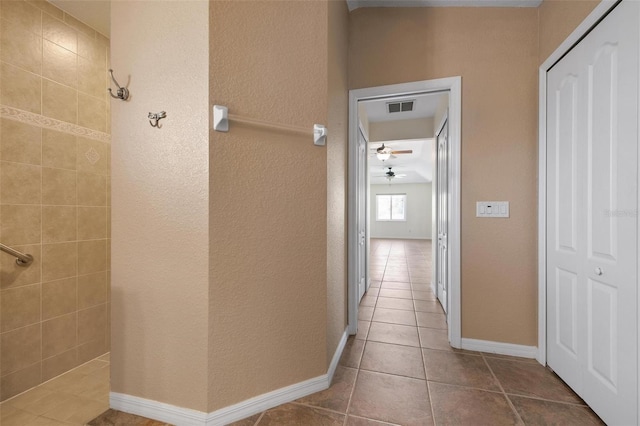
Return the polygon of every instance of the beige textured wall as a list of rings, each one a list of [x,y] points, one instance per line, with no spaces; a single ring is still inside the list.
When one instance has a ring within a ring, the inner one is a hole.
[[[131,97],[129,102],[113,101],[112,182],[112,322],[111,391],[122,393],[207,412],[208,327],[209,209],[209,105],[208,101],[209,45],[208,1],[112,2],[112,66],[120,83],[130,80]],[[160,129],[151,127],[147,118],[149,111],[157,112],[163,110],[168,114]]]
[[[546,59],[569,35],[600,2],[600,0],[545,0],[538,9],[539,13],[539,63],[542,64]]]
[[[462,248],[462,337],[528,345],[537,345],[536,210],[536,181],[537,71],[538,53],[537,10],[529,8],[372,8],[355,10],[350,16],[350,49],[349,76],[351,89],[460,75],[462,79]],[[507,220],[479,219],[475,217],[475,202],[482,200],[507,200],[511,202],[511,217]]]
[[[294,135],[243,126],[232,122],[228,133],[211,132],[210,168],[210,328],[209,409],[214,410],[289,385],[324,374],[327,370],[327,215],[327,148],[314,146],[311,136]],[[228,106],[230,112],[241,116],[312,129],[313,123],[328,123],[328,7],[326,2],[254,1],[214,1],[210,10],[210,103]]]
[[[327,297],[327,364],[328,366],[347,325],[347,184],[348,112],[348,66],[348,9],[345,1],[328,1],[328,123],[329,135],[327,143]]]
[[[2,1],[0,5],[0,214],[0,242],[35,256],[34,263],[27,267],[16,266],[14,257],[0,252],[0,400],[4,400],[67,371],[108,351],[109,345],[109,198],[109,107],[106,95],[106,74],[109,39],[46,2]]]
[[[434,133],[433,118],[414,119],[390,121],[374,122],[369,122],[370,142],[405,139],[415,139],[432,137]]]

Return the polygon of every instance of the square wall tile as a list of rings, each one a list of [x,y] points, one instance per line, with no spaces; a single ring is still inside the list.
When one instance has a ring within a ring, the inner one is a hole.
[[[80,344],[95,340],[104,339],[106,335],[106,304],[102,304],[90,308],[78,311],[78,339]]]
[[[104,101],[107,100],[107,89],[106,68],[97,66],[93,61],[82,57],[78,57],[78,87],[79,91],[86,94]]]
[[[82,275],[78,277],[78,309],[82,310],[87,308],[106,303],[107,299],[107,271],[86,275]]]
[[[8,21],[19,25],[26,30],[38,35],[41,36],[42,30],[41,10],[23,1],[2,1],[0,4],[1,9],[0,11],[2,18]]]
[[[43,25],[43,38],[52,42],[74,53],[77,53],[77,31],[60,20],[47,14],[43,14],[42,27]]]
[[[42,76],[49,79],[66,86],[77,88],[77,55],[74,53],[50,41],[44,40],[43,43]]]
[[[41,165],[42,132],[41,128],[16,121],[7,119],[1,119],[1,123],[2,133],[0,139],[0,158],[5,161],[37,165]]]
[[[74,277],[77,273],[78,246],[76,242],[66,243],[44,244],[42,250],[42,273],[43,281],[51,281],[63,278]]]
[[[96,67],[106,68],[106,54],[107,50],[106,46],[93,38],[83,34],[78,34],[78,55],[93,62]],[[122,82],[121,82],[123,84],[127,84]]]
[[[54,82],[43,78],[42,85],[42,114],[48,117],[67,122],[77,124],[78,112],[77,90]]]
[[[9,246],[31,244],[39,244],[41,241],[41,207],[38,205],[0,205],[0,241]]]
[[[96,31],[92,28],[75,18],[66,13],[64,15],[64,20],[66,24],[75,29],[80,33],[84,34],[92,39],[95,38]]]
[[[78,93],[78,125],[102,132],[106,132],[106,101],[87,95],[83,93]]]
[[[106,188],[106,176],[90,173],[78,172],[77,179],[77,183],[78,205],[85,206],[105,206],[107,197]]]
[[[2,374],[4,375],[21,370],[40,360],[41,340],[41,335],[40,324],[37,324],[3,333],[0,336],[2,348],[0,359]]]
[[[44,17],[50,15],[58,19],[63,19],[64,15],[64,12],[47,1],[45,0],[25,0],[30,4],[40,9],[46,13],[42,15],[44,21]]]
[[[0,198],[3,204],[41,204],[41,177],[42,175],[41,168],[37,166],[2,161],[0,164]]]
[[[45,320],[75,312],[78,308],[77,299],[77,277],[70,278],[42,283],[42,319]]]
[[[18,371],[3,376],[0,380],[0,400],[5,400],[21,393],[41,383],[41,363],[39,362]],[[0,2],[0,4],[7,3],[9,2]]]
[[[76,171],[60,169],[46,168],[42,168],[42,203],[48,205],[77,205],[76,180]]]
[[[81,240],[104,239],[107,237],[107,207],[78,207],[78,239]]]
[[[42,92],[41,87],[41,77],[5,63],[0,64],[0,103],[12,107],[28,111],[33,113],[40,114],[42,107],[41,96]],[[11,3],[9,2],[3,2],[1,4]]]
[[[38,75],[41,73],[42,61],[42,41],[39,36],[25,29],[18,23],[3,20],[1,25],[0,34],[0,57],[2,61]]]
[[[73,347],[73,349],[43,360],[42,363],[42,380],[46,381],[66,372],[74,368],[79,365],[77,353],[77,349]]]
[[[73,313],[42,322],[42,355],[43,359],[68,351],[77,345],[77,314]]]
[[[45,167],[76,170],[76,155],[77,151],[76,142],[76,137],[71,134],[55,131],[48,129],[43,129],[42,134],[42,165]]]
[[[5,289],[38,283],[41,281],[41,245],[29,245],[27,246],[14,246],[13,248],[19,251],[33,256],[34,261],[27,267],[17,265],[14,258],[10,256],[0,256],[0,288]]]
[[[77,239],[77,208],[74,206],[49,206],[45,205],[42,208],[43,221],[42,219],[42,238],[44,243],[50,243],[74,241]]]
[[[106,240],[93,240],[91,241],[78,241],[78,274],[83,275],[98,272],[106,271]]]
[[[87,342],[78,346],[78,359],[79,363],[83,363],[91,360],[99,356],[104,354],[108,351],[107,346],[106,339],[103,337],[99,337],[98,339]]]
[[[77,170],[91,173],[104,175],[107,174],[107,159],[109,155],[109,146],[105,143],[98,141],[80,137],[77,137]]]
[[[35,284],[0,291],[0,332],[6,332],[30,325],[37,324],[41,321],[41,289],[40,284]],[[4,351],[9,349],[3,346]]]

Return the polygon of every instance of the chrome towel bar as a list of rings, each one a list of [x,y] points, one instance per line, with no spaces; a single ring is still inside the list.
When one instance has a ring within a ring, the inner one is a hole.
[[[15,263],[20,266],[27,266],[33,262],[33,256],[29,254],[24,254],[12,248],[0,243],[0,251],[3,251],[17,258]]]

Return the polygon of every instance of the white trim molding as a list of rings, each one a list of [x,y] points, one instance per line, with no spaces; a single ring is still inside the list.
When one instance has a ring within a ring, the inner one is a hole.
[[[546,59],[539,69],[539,126],[538,163],[539,167],[538,174],[538,299],[538,352],[536,358],[541,365],[546,365],[546,313],[547,309],[546,302],[546,225],[546,179],[547,169],[546,165],[547,151],[546,133],[547,129],[546,115],[547,91],[547,71],[570,50],[580,40],[617,4],[617,0],[602,0],[585,19],[553,53]]]
[[[350,90],[349,95],[349,143],[348,240],[348,327],[349,334],[357,334],[358,296],[358,283],[356,259],[354,255],[358,241],[357,222],[354,205],[358,182],[356,173],[358,130],[358,102],[400,96],[442,92],[449,91],[449,138],[451,158],[449,179],[451,192],[450,200],[449,257],[450,272],[448,321],[449,325],[449,343],[455,348],[461,348],[461,307],[460,280],[461,260],[460,256],[461,238],[461,210],[460,193],[461,171],[461,103],[462,77],[453,77]]]
[[[224,408],[208,413],[129,395],[115,392],[110,392],[110,408],[137,415],[172,424],[183,426],[222,426],[251,416],[272,408],[329,388],[347,341],[348,333],[345,329],[332,358],[327,374],[272,391]]]
[[[538,348],[534,346],[529,346],[514,344],[465,338],[462,338],[462,349],[473,351],[513,356],[527,358],[535,359],[538,353]]]

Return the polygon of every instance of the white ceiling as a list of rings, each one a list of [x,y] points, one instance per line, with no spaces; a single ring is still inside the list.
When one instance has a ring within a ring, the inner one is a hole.
[[[369,154],[368,159],[370,180],[370,184],[430,183],[433,177],[433,162],[432,157],[433,135],[424,135],[424,139],[411,139],[378,141],[369,143]],[[430,93],[413,96],[392,97],[381,99],[362,101],[369,122],[378,122],[401,121],[408,119],[431,118],[435,116],[438,105],[444,95],[443,93]],[[415,100],[413,112],[387,113],[386,104],[392,101],[402,101],[405,100]],[[383,162],[379,160],[375,154],[377,148],[381,147],[382,143],[393,150],[412,150],[412,154],[398,154]],[[389,181],[384,174],[390,165],[395,174],[405,174],[405,178],[394,178]]]
[[[383,144],[380,142],[369,143],[369,153],[368,162],[370,178],[370,184],[395,184],[418,183],[427,183],[432,181],[432,168],[431,153],[433,145],[433,139],[416,139],[412,140],[384,141],[384,145],[395,150],[413,150],[412,154],[398,154],[383,162],[379,160],[375,154],[377,149]],[[393,172],[397,175],[405,174],[406,176],[402,178],[396,177],[389,181],[385,175],[388,170],[388,167],[392,167]]]
[[[110,0],[47,0],[52,4],[66,12],[72,16],[93,28],[105,36],[110,37]]]
[[[542,2],[542,0],[346,0],[350,11],[362,7],[538,7]]]

